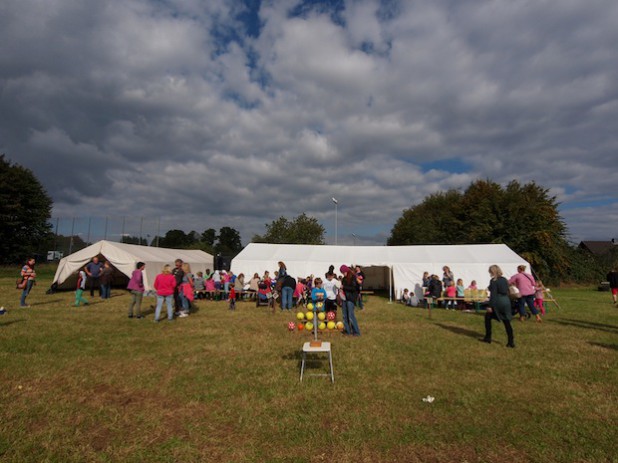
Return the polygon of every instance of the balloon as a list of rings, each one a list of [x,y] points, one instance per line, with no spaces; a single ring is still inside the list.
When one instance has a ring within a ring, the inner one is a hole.
[[[330,312],[327,312],[327,319],[330,321],[334,321],[336,318],[336,313],[332,311],[328,311]]]
[[[304,313],[300,312],[299,311],[296,315],[297,319],[299,320],[303,320],[304,318]]]
[[[343,331],[344,330],[344,326],[343,322],[340,321],[336,323],[336,326],[339,331]]]
[[[304,323],[298,323],[297,326],[298,330],[301,331],[306,327],[302,324]]]
[[[318,313],[318,319],[321,320],[325,320],[326,316],[324,313],[325,312],[322,312]]]
[[[335,329],[336,325],[337,324],[333,321],[329,321],[327,324],[327,328],[330,330],[331,330]]]
[[[307,322],[305,326],[306,329],[310,331],[311,330],[313,329],[313,323],[311,322]]]
[[[314,316],[313,312],[307,312],[305,316],[306,316],[307,320],[313,320]]]
[[[288,330],[290,331],[294,331],[296,327],[296,324],[294,322],[290,321],[288,324]]]
[[[307,309],[312,310],[313,310],[314,306],[313,303],[309,302],[307,305]]]
[[[318,326],[319,331],[320,330],[322,330],[326,329],[326,323],[324,322],[320,322]]]

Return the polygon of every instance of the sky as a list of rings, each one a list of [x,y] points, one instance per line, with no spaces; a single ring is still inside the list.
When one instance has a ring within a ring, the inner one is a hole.
[[[327,244],[384,244],[402,211],[419,203],[429,194],[450,189],[464,189],[477,179],[489,179],[505,186],[510,180],[539,183],[557,198],[572,241],[618,239],[618,3],[614,0],[366,0],[352,1],[116,0],[81,2],[70,0],[3,0],[0,4],[0,153],[33,171],[54,201],[53,216],[66,228],[74,216],[83,229],[85,218],[100,235],[104,218],[117,229],[123,221],[122,233],[152,235],[173,228],[198,231],[229,226],[241,232],[243,246],[279,216],[291,219],[304,212],[324,225]]]

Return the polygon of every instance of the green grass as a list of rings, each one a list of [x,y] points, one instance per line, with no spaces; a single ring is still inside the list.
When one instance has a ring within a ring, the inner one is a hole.
[[[357,313],[363,337],[350,338],[335,334],[322,336],[332,342],[336,384],[318,376],[299,382],[299,348],[310,337],[303,333],[287,333],[286,324],[292,317],[240,302],[237,312],[229,312],[224,302],[197,302],[199,312],[173,323],[126,319],[127,294],[116,289],[110,302],[96,302],[86,308],[71,308],[73,293],[44,294],[54,270],[48,268],[28,299],[31,309],[17,309],[19,293],[14,287],[16,269],[0,271],[0,303],[10,310],[0,318],[0,462],[185,462],[189,461],[228,462],[445,462],[617,462],[618,308],[612,307],[609,294],[586,289],[555,290],[562,310],[552,307],[543,324],[514,322],[517,349],[506,349],[504,329],[496,323],[493,345],[477,342],[484,332],[482,316],[434,310],[431,320],[423,310],[404,307],[381,298],[371,298],[367,309]],[[327,362],[313,360],[311,371],[326,372]],[[432,405],[421,401],[427,394],[436,397]]]

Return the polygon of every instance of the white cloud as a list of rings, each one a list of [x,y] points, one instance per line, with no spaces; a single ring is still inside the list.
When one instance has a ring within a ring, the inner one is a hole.
[[[236,2],[166,1],[135,0],[79,4],[67,1],[8,0],[1,8],[0,39],[7,53],[0,54],[0,149],[15,160],[33,169],[53,195],[57,215],[136,215],[164,218],[164,227],[199,230],[231,226],[241,231],[245,242],[273,219],[305,212],[318,218],[332,234],[334,214],[330,197],[338,197],[340,236],[362,233],[365,240],[386,235],[403,210],[435,191],[465,187],[476,178],[489,178],[504,184],[511,180],[534,181],[556,193],[572,235],[594,238],[612,234],[615,223],[618,136],[614,127],[618,114],[618,53],[613,45],[618,41],[618,5],[608,0],[550,0],[542,2],[430,1],[393,3],[391,11],[375,0],[347,1],[336,23],[326,11],[314,9],[297,18],[290,15],[297,1],[261,2],[259,37],[246,35],[241,17],[248,7]]]

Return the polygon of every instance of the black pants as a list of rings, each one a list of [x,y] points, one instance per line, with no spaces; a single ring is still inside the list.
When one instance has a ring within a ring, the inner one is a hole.
[[[99,277],[91,277],[93,276],[89,277],[90,283],[90,293],[91,297],[94,297],[94,290],[98,285],[99,291],[99,295],[101,295],[101,290],[99,282]]]
[[[490,312],[485,312],[485,340],[490,341],[492,337],[492,319],[498,319],[494,311]],[[505,319],[506,320],[501,320],[504,324],[508,340],[508,344],[514,344],[514,338],[513,329],[511,325],[510,321]]]

